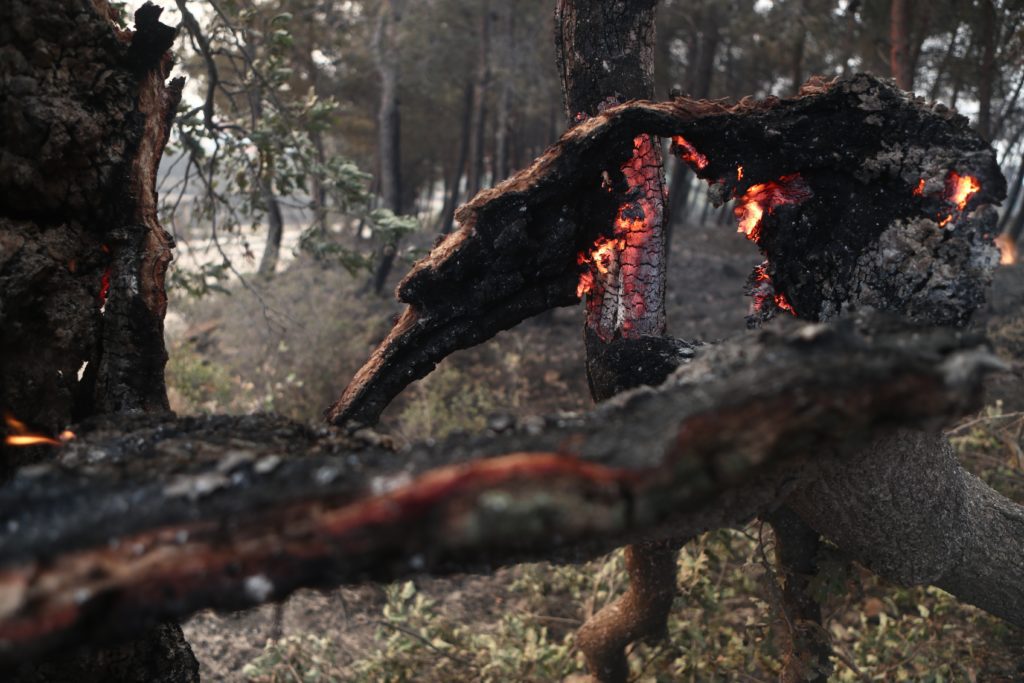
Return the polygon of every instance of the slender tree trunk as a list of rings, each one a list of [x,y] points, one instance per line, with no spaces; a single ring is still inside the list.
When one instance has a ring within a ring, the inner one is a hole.
[[[400,114],[398,89],[399,69],[399,58],[397,40],[397,24],[401,19],[404,0],[383,0],[374,39],[374,53],[381,84],[380,106],[378,116],[378,149],[380,192],[384,207],[396,214],[402,213],[400,134]],[[385,239],[379,247],[376,266],[371,282],[373,292],[380,295],[392,269],[398,246],[395,240]]]
[[[461,180],[467,162],[471,131],[471,122],[473,107],[473,94],[474,90],[472,81],[467,81],[465,86],[463,102],[464,102],[460,124],[460,136],[457,157],[450,177],[447,181],[447,191],[438,226],[438,233],[447,234],[452,230],[454,215],[458,202]]]
[[[911,0],[891,0],[890,31],[890,71],[898,87],[909,91],[913,89],[913,72],[911,68],[910,40],[911,14]]]
[[[278,263],[283,232],[283,219],[279,203],[273,188],[274,168],[273,155],[269,152],[261,152],[259,156],[258,185],[261,202],[266,215],[267,225],[267,238],[258,270],[259,277],[266,279],[273,278]],[[254,86],[249,89],[250,109],[253,129],[255,129],[262,117],[262,93],[261,88]]]
[[[490,39],[490,12],[488,0],[484,0],[480,9],[478,53],[473,88],[473,103],[470,127],[469,164],[467,175],[467,197],[474,197],[482,187],[482,179],[484,167],[484,156],[486,105],[486,97],[490,74],[489,61]]]
[[[495,118],[495,144],[492,183],[494,186],[508,175],[509,171],[508,157],[509,147],[510,109],[511,108],[513,76],[516,67],[515,32],[515,16],[512,5],[508,3],[503,7],[501,19],[500,46],[502,72],[500,76],[500,89]]]
[[[991,139],[992,125],[992,107],[993,85],[996,75],[995,70],[996,28],[996,10],[992,0],[981,0],[981,33],[980,40],[982,55],[977,76],[978,82],[977,91],[979,104],[978,125],[977,129],[980,135],[987,140]]]
[[[633,160],[622,167],[623,182],[630,189],[620,197],[619,216],[610,232],[620,245],[618,252],[613,250],[606,268],[591,270],[592,288],[587,296],[585,332],[588,380],[594,400],[602,400],[627,387],[657,382],[664,378],[634,373],[635,363],[623,360],[619,353],[628,348],[641,359],[644,340],[661,339],[665,331],[665,193],[659,140],[643,135],[635,140]],[[556,51],[565,100],[565,113],[570,126],[597,113],[609,103],[653,97],[653,72],[655,0],[613,4],[599,0],[558,0],[556,12]],[[594,615],[580,630],[577,641],[584,654],[591,674],[599,681],[625,681],[629,673],[625,647],[638,639],[663,637],[675,587],[677,542],[662,541],[631,545],[625,550],[630,586],[623,596]]]

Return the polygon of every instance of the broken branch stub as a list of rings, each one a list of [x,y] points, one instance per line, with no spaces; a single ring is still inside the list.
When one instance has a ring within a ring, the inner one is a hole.
[[[851,306],[891,311],[931,324],[963,324],[980,302],[999,256],[992,242],[996,215],[990,204],[1001,202],[1006,188],[991,147],[969,128],[967,120],[940,105],[929,105],[867,74],[844,80],[808,82],[798,97],[728,104],[680,98],[666,103],[630,102],[610,109],[573,127],[526,170],[475,197],[457,213],[460,228],[414,266],[398,287],[398,297],[410,307],[325,416],[335,425],[373,424],[395,395],[455,350],[477,344],[545,309],[576,303],[579,280],[587,274],[576,258],[600,238],[599,226],[612,226],[617,208],[607,182],[617,189],[625,184],[619,168],[632,154],[634,137],[644,133],[675,139],[675,148],[709,186],[711,197],[719,203],[736,197],[740,227],[759,244],[768,259],[750,278],[755,323],[786,309],[808,320],[831,320]]]
[[[282,597],[298,587],[395,578],[413,573],[478,570],[531,558],[574,560],[590,557],[632,540],[675,536],[738,523],[775,506],[800,483],[814,478],[819,461],[849,456],[870,439],[902,425],[929,426],[976,406],[985,356],[972,350],[973,341],[955,333],[891,332],[862,336],[845,327],[795,326],[786,334],[749,333],[742,338],[704,351],[657,389],[643,388],[613,398],[589,414],[525,419],[509,430],[415,446],[399,454],[376,446],[356,452],[353,439],[335,431],[318,431],[266,416],[165,419],[155,416],[100,418],[80,427],[81,438],[63,447],[53,465],[23,469],[0,492],[0,615],[0,661],[31,658],[61,646],[94,639],[127,637],[148,620],[184,616],[202,607],[239,608]]]

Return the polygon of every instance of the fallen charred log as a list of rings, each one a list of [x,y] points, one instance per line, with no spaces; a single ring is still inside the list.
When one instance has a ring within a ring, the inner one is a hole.
[[[184,616],[201,607],[238,608],[283,597],[297,587],[394,578],[416,572],[475,571],[530,558],[581,560],[638,538],[657,539],[735,524],[776,507],[790,492],[814,479],[821,463],[848,458],[869,441],[904,426],[933,426],[976,405],[981,375],[992,359],[961,333],[906,329],[862,335],[848,322],[839,327],[793,324],[788,333],[750,333],[734,342],[702,350],[658,389],[643,388],[615,397],[589,414],[525,419],[509,428],[394,452],[366,438],[262,416],[172,419],[150,416],[99,418],[80,426],[81,437],[54,453],[53,464],[24,469],[0,491],[0,645],[0,659],[9,663],[70,644],[130,636],[139,626],[157,619]]]
[[[749,278],[756,323],[784,309],[807,320],[831,320],[851,305],[893,311],[927,324],[962,324],[981,303],[999,254],[992,241],[996,215],[989,205],[1001,201],[1006,189],[992,150],[956,113],[913,97],[874,77],[860,74],[852,79],[809,83],[793,99],[744,100],[734,105],[681,98],[666,103],[630,102],[576,125],[528,168],[470,201],[457,214],[460,227],[414,267],[398,287],[398,298],[410,306],[326,416],[335,425],[373,424],[394,396],[454,350],[475,345],[545,309],[577,303],[594,241],[604,237],[593,226],[612,226],[618,209],[613,198],[626,187],[620,168],[632,155],[634,138],[643,132],[674,139],[674,148],[710,186],[710,195],[717,204],[735,198],[740,229],[759,244],[767,259]]]

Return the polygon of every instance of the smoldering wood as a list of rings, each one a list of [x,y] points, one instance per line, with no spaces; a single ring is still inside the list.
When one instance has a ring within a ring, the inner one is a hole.
[[[391,451],[373,434],[309,427],[266,416],[172,418],[148,415],[95,418],[79,427],[81,437],[51,455],[51,463],[24,469],[0,491],[0,621],[0,659],[9,663],[72,645],[126,637],[151,620],[184,616],[203,607],[234,609],[282,598],[297,587],[392,579],[420,572],[478,571],[527,559],[582,560],[633,540],[673,538],[738,523],[775,507],[798,486],[812,482],[821,464],[850,457],[869,440],[901,426],[931,427],[978,405],[981,374],[992,360],[969,335],[947,331],[877,330],[865,337],[847,323],[836,327],[794,324],[784,333],[751,332],[728,344],[704,348],[657,389],[640,388],[613,398],[590,413],[510,420],[485,433]]]
[[[533,315],[553,307],[575,304],[580,267],[575,258],[600,235],[596,226],[610,226],[618,205],[602,185],[607,172],[614,188],[623,187],[619,166],[631,156],[634,138],[643,132],[666,138],[681,135],[709,160],[696,174],[710,184],[709,195],[718,204],[786,174],[799,173],[813,194],[809,200],[764,213],[761,243],[775,291],[784,293],[802,319],[828,321],[857,306],[897,312],[921,323],[962,325],[982,302],[999,254],[992,243],[997,215],[991,206],[1005,197],[1006,186],[991,148],[970,128],[966,119],[942,106],[913,97],[871,76],[863,74],[830,82],[811,81],[793,99],[744,100],[736,104],[678,98],[666,103],[632,102],[616,106],[575,126],[528,168],[474,198],[457,212],[459,229],[436,246],[398,285],[398,298],[409,305],[398,322],[326,415],[333,424],[372,425],[395,395],[457,349],[475,345]],[[979,179],[981,187],[948,228],[938,224],[947,208],[939,196],[950,170]],[[924,193],[913,192],[924,179]],[[777,312],[766,308],[764,319]]]
[[[0,85],[0,148],[5,162],[0,166],[0,365],[0,409],[15,411],[19,419],[40,430],[54,433],[71,421],[99,411],[165,408],[163,318],[166,303],[163,280],[173,242],[157,221],[155,186],[157,168],[182,86],[181,79],[164,84],[171,62],[167,52],[176,30],[159,22],[160,9],[148,4],[135,14],[136,31],[125,31],[114,25],[115,12],[101,0],[48,0],[28,2],[13,0],[0,6],[0,40],[12,70]],[[7,449],[1,467],[8,468],[24,455]],[[84,382],[77,375],[86,362]]]

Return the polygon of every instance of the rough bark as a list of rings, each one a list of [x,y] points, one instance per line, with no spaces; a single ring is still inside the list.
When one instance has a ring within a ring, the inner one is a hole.
[[[817,558],[821,546],[819,533],[807,525],[787,504],[764,516],[774,532],[776,563],[783,583],[775,606],[784,622],[788,646],[779,679],[781,683],[826,683],[832,670],[830,659],[832,652],[830,638],[822,623],[822,608],[812,595],[811,583],[818,571]]]
[[[1024,556],[1021,545],[1024,540],[1024,509],[1001,496],[959,466],[952,446],[942,434],[905,430],[879,439],[856,457],[823,465],[822,475],[790,497],[790,503],[809,524],[874,571],[900,585],[933,584],[1016,625],[1024,625]]]
[[[164,277],[174,243],[157,219],[156,174],[183,85],[180,79],[167,83],[175,30],[159,22],[160,8],[147,3],[136,12],[134,32],[116,26],[116,13],[105,1],[49,0],[42,2],[7,2],[0,9],[0,47],[8,68],[0,82],[0,152],[0,329],[0,409],[51,435],[73,420],[96,414],[165,411],[168,406],[164,383],[163,319],[166,308]],[[164,623],[117,650],[87,650],[11,674],[6,680],[59,681],[197,681],[199,671],[178,626]],[[3,474],[45,454],[45,449],[3,447]]]
[[[281,597],[299,586],[397,578],[411,573],[480,570],[529,558],[586,559],[628,541],[670,539],[741,522],[772,509],[800,484],[811,485],[821,464],[853,456],[867,441],[900,426],[929,427],[977,406],[981,372],[991,359],[962,334],[874,328],[863,336],[847,324],[834,328],[793,323],[785,334],[749,333],[734,342],[708,348],[658,389],[642,388],[610,399],[590,414],[526,419],[476,437],[461,436],[395,453],[347,437],[264,416],[171,419],[154,416],[95,420],[79,426],[80,438],[52,455],[52,464],[24,471],[0,491],[0,512],[7,521],[0,533],[0,657],[9,663],[87,641],[130,637],[152,619],[183,615],[206,606],[234,609]]]
[[[764,212],[758,244],[766,256],[772,285],[805,320],[828,320],[857,305],[895,312],[932,324],[963,324],[982,302],[999,254],[992,242],[997,214],[989,205],[1004,198],[1006,187],[991,149],[970,127],[966,119],[940,106],[913,99],[874,77],[859,75],[849,79],[808,85],[796,99],[745,100],[736,105],[680,99],[664,103],[635,102],[616,106],[575,126],[530,166],[494,188],[482,192],[456,213],[461,228],[443,241],[401,281],[397,296],[410,306],[326,416],[335,424],[372,424],[394,396],[454,350],[477,344],[533,315],[553,307],[576,304],[581,271],[576,257],[587,253],[619,208],[602,175],[617,189],[626,187],[620,169],[634,154],[633,140],[643,132],[664,137],[683,136],[708,162],[694,172],[711,184],[711,197],[719,203],[788,174],[799,173],[813,197]],[[951,171],[977,178],[981,185],[961,211],[950,205],[943,193]],[[940,227],[938,221],[950,215],[956,230]],[[768,305],[762,312],[771,315],[780,309]]]
[[[635,137],[633,156],[619,169],[625,182],[624,192],[611,189],[619,207],[607,230],[612,235],[603,253],[592,252],[587,281],[584,334],[588,383],[594,400],[601,401],[630,386],[661,383],[672,367],[658,362],[663,355],[646,347],[665,334],[666,237],[664,224],[666,195],[660,141],[646,134]],[[569,127],[624,97],[653,97],[654,3],[612,3],[583,0],[559,0],[556,11],[556,44]],[[629,673],[625,647],[636,640],[663,637],[675,589],[677,542],[667,540],[629,545],[625,551],[629,584],[625,593],[587,620],[576,635],[591,674],[600,681],[625,681]],[[614,344],[637,362],[607,353]],[[648,373],[635,373],[638,362]]]
[[[144,8],[136,15],[137,31],[133,34],[113,27],[103,3],[50,0],[46,2],[5,2],[0,9],[0,37],[9,70],[0,84],[0,145],[4,160],[0,171],[0,407],[37,429],[55,434],[75,417],[120,408],[166,407],[162,372],[165,358],[161,321],[165,306],[163,279],[173,242],[156,220],[155,173],[182,83],[163,84],[171,62],[163,55],[175,32],[157,21],[158,8]],[[17,464],[27,454],[4,451],[3,468]],[[87,363],[84,379],[79,382],[79,370]]]

